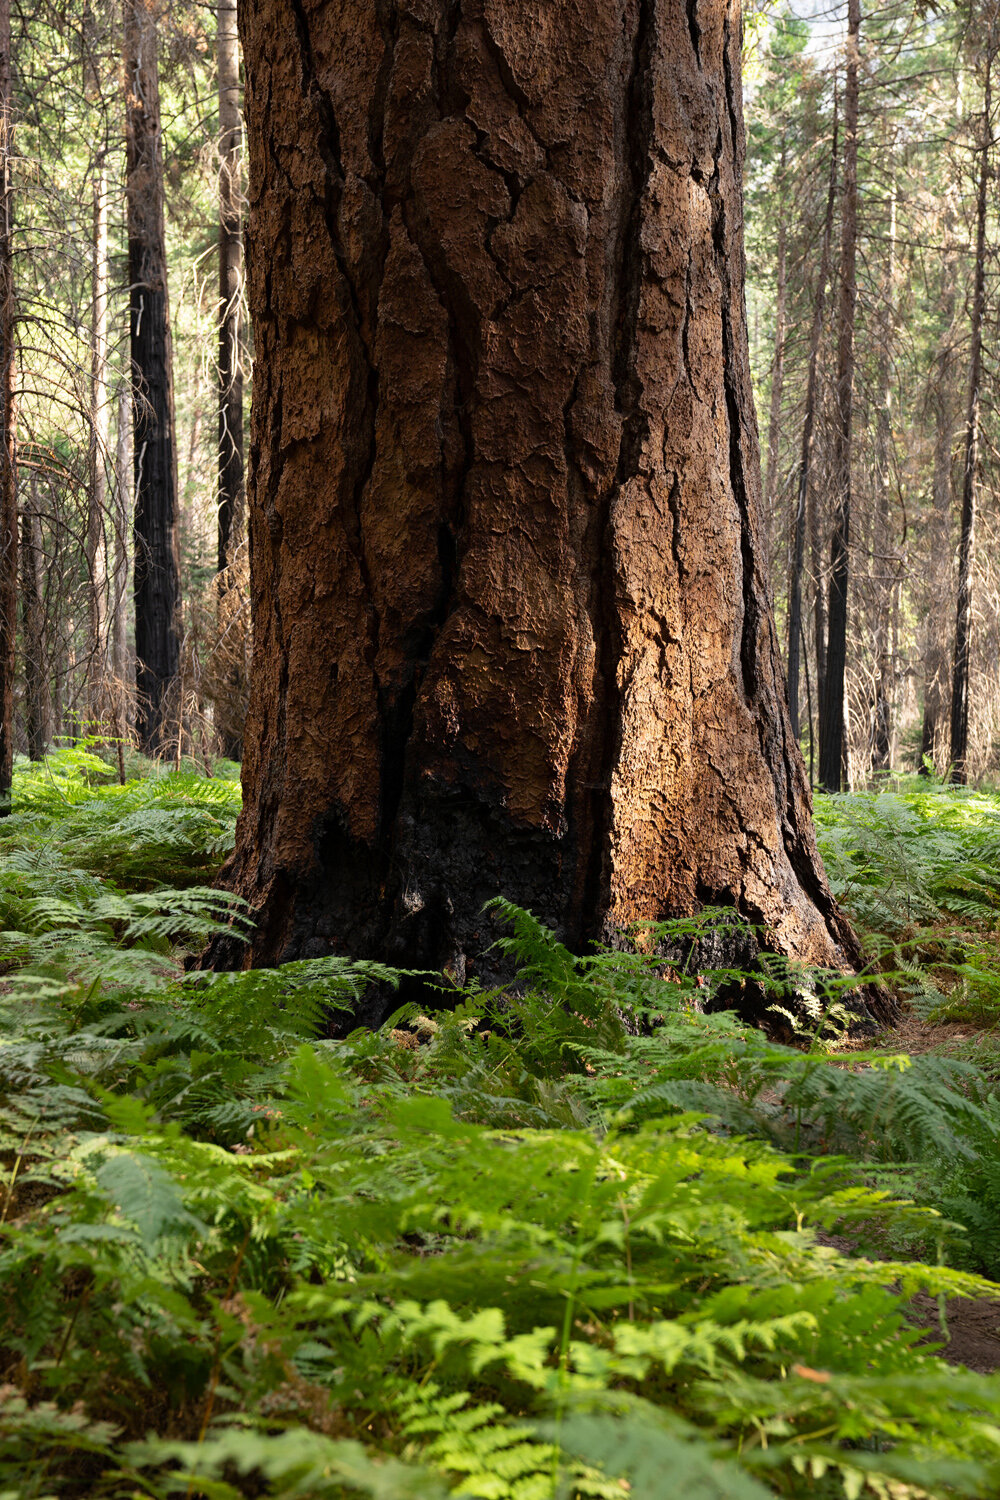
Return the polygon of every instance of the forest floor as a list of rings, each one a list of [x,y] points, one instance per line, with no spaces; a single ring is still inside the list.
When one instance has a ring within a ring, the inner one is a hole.
[[[970,1065],[990,1081],[1000,1079],[1000,952],[997,947],[1000,834],[1000,794],[988,788],[962,789],[915,776],[894,779],[881,792],[818,800],[824,850],[836,891],[864,933],[871,949],[900,957],[907,972],[900,976],[907,1003],[897,1023],[874,1038],[844,1039],[839,1050],[897,1055],[949,1057]],[[919,1319],[939,1325],[945,1359],[985,1373],[1000,1370],[1000,1299],[992,1297],[948,1299],[940,1309],[922,1293],[912,1303]],[[845,1254],[859,1253],[857,1241],[843,1236],[830,1238]]]
[[[776,1000],[813,993],[816,1012],[796,1046],[784,1046],[705,1003],[734,975],[693,974],[638,952],[574,957],[527,913],[500,902],[493,913],[522,974],[517,990],[450,993],[440,1013],[403,1006],[380,1030],[331,1039],[328,1017],[392,971],[333,958],[238,974],[185,972],[184,958],[245,913],[211,883],[231,844],[240,794],[235,766],[167,773],[136,762],[125,785],[84,745],[16,770],[14,811],[0,831],[0,1497],[237,1500],[253,1496],[606,1500],[662,1493],[662,1473],[704,1500],[996,1497],[1000,1487],[1000,1039],[1000,796],[911,779],[874,793],[816,800],[826,868],[876,967],[906,1006],[898,1027],[875,1038],[819,1040],[841,1014],[837,976],[770,970]],[[671,946],[699,924],[671,924]]]

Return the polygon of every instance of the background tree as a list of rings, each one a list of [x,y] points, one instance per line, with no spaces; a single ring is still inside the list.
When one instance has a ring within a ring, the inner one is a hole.
[[[124,40],[127,138],[127,199],[131,317],[131,353],[134,388],[135,617],[139,739],[144,750],[159,750],[166,734],[168,717],[182,712],[175,693],[180,664],[180,602],[172,359],[164,221],[163,176],[158,73],[156,0],[126,0]]]
[[[897,770],[919,766],[923,746],[940,772],[948,767],[948,697],[957,603],[949,539],[963,480],[952,438],[972,355],[972,297],[975,275],[986,12],[978,6],[936,13],[919,6],[875,10],[865,18],[863,76],[858,119],[857,275],[850,477],[852,514],[844,659],[843,768],[852,787],[863,783],[874,767]],[[833,122],[838,103],[842,124],[844,48],[827,21],[791,18],[773,13],[754,97],[750,166],[750,304],[759,400],[773,408],[781,232],[773,175],[783,145],[789,210],[785,217],[783,380],[773,539],[776,609],[784,640],[789,637],[792,609],[815,616],[805,666],[811,696],[823,700],[827,650],[826,599],[832,579],[827,542],[844,481],[838,474],[837,334],[831,316],[822,316],[818,346],[813,338]],[[991,361],[984,361],[977,477],[981,538],[971,546],[968,776],[991,773],[1000,739],[1000,580],[997,576],[995,507],[998,438]],[[800,590],[796,598],[794,475],[801,474],[801,438],[812,347],[818,348],[810,408],[814,413]],[[986,204],[983,265],[986,348],[995,328],[998,304],[996,188],[991,174]],[[787,673],[801,700],[803,671],[789,647]],[[804,723],[804,744],[811,762],[817,749],[815,729]],[[843,194],[835,206],[833,233],[843,241]],[[797,60],[791,69],[786,54],[794,44]]]
[[[18,556],[18,531],[15,415],[16,411],[15,314],[12,225],[13,204],[11,170],[13,151],[13,113],[10,0],[0,0],[0,817],[10,811],[14,725],[14,684],[16,655]]]
[[[992,102],[992,71],[996,54],[996,12],[990,17],[984,64],[984,96],[976,200],[976,225],[974,275],[971,311],[968,399],[965,427],[961,517],[959,540],[957,606],[952,681],[950,758],[952,779],[963,784],[967,779],[972,570],[972,560],[977,502],[983,346],[986,288],[986,224],[993,141]]]
[[[845,64],[841,240],[837,305],[837,418],[833,465],[836,490],[835,525],[832,543],[828,630],[820,739],[820,781],[828,791],[840,790],[842,771],[851,515],[854,358],[854,325],[857,293],[856,272],[858,225],[858,151],[861,0],[848,0],[848,33]]]

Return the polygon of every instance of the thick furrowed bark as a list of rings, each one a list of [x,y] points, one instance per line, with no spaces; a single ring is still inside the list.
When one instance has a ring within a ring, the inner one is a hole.
[[[740,46],[736,6],[661,0],[558,1],[528,14],[513,0],[387,0],[382,4],[263,0],[243,15],[251,189],[250,268],[256,347],[249,500],[255,651],[239,843],[228,876],[260,915],[251,962],[339,951],[492,979],[499,972],[481,905],[499,892],[529,907],[573,944],[718,902],[758,924],[764,947],[813,963],[849,968],[859,951],[826,886],[812,832],[803,766],[789,726],[767,583],[758,440],[751,396],[743,296]]]

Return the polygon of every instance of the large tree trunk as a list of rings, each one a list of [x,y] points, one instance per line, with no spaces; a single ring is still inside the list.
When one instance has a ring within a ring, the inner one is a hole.
[[[0,0],[0,817],[10,812],[13,768],[14,695],[18,578],[18,518],[16,452],[16,422],[15,305],[13,267],[12,222],[13,210],[11,172],[13,145],[10,0]]]
[[[838,104],[835,79],[829,182],[820,258],[811,324],[805,408],[802,432],[790,574],[787,665],[787,692],[789,713],[794,736],[798,737],[800,724],[799,711],[800,651],[803,636],[802,619],[802,580],[805,548],[807,505],[810,489],[814,434],[818,400],[819,357],[823,331],[824,311],[829,272],[833,221],[836,196],[838,156]]]
[[[972,614],[972,567],[976,514],[985,302],[986,223],[991,163],[992,131],[992,71],[996,50],[995,36],[992,25],[985,65],[984,104],[977,193],[977,223],[971,325],[970,367],[964,450],[962,506],[959,543],[956,624],[952,676],[950,750],[951,780],[962,785],[967,781],[970,658]]]
[[[385,4],[261,0],[242,11],[251,178],[250,269],[256,352],[249,497],[255,640],[241,826],[229,876],[260,918],[246,960],[260,963],[337,951],[490,979],[503,970],[482,905],[499,892],[530,908],[573,944],[717,902],[751,919],[765,948],[840,968],[858,961],[857,944],[829,892],[816,851],[802,762],[789,726],[765,569],[759,453],[749,374],[743,286],[740,34],[737,5],[661,0],[557,0],[539,9],[504,0],[390,0]]]
[[[137,723],[141,747],[153,754],[161,748],[172,712],[179,661],[180,612],[171,344],[163,220],[163,167],[158,84],[156,0],[125,0],[125,58],[127,153],[126,197],[128,226],[132,368],[134,392],[135,572]]]
[[[832,541],[826,666],[820,730],[820,782],[827,791],[840,791],[844,750],[844,706],[847,636],[852,474],[852,439],[854,359],[854,325],[857,294],[856,270],[858,203],[859,44],[861,19],[860,0],[848,0],[848,28],[845,76],[844,117],[844,160],[838,310],[837,416],[834,445],[833,468],[836,496],[835,523]]]

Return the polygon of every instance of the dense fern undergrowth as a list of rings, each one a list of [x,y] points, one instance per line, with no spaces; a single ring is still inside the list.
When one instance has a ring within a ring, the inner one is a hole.
[[[183,958],[247,913],[210,883],[231,842],[240,793],[234,767],[166,773],[147,767],[124,786],[86,745],[16,771],[14,813],[0,828],[0,1278],[0,1497],[471,1496],[486,1500],[685,1495],[697,1500],[782,1496],[995,1496],[1000,1490],[1000,1383],[943,1361],[948,1298],[998,1295],[1000,1270],[1000,1103],[989,1058],[836,1050],[841,995],[830,978],[774,967],[761,974],[781,1018],[793,990],[812,1017],[797,1046],[779,1046],[712,1005],[735,978],[631,951],[574,958],[528,914],[499,902],[496,929],[521,966],[521,984],[507,995],[451,991],[430,1015],[406,1006],[380,1029],[333,1041],[328,1018],[392,971],[332,958],[239,975],[184,972]],[[862,929],[872,960],[924,1015],[972,1018],[985,1029],[1000,1015],[996,920],[1000,891],[1000,800],[915,783],[896,792],[821,801],[819,830],[832,881]],[[918,1291],[937,1299],[943,1315],[928,1330],[912,1310]],[[680,952],[691,929],[677,924],[657,946]]]

